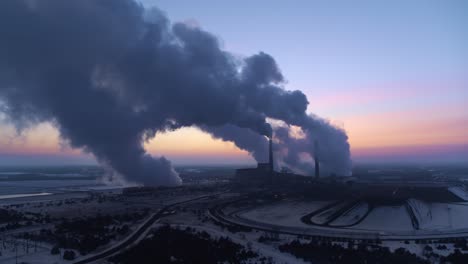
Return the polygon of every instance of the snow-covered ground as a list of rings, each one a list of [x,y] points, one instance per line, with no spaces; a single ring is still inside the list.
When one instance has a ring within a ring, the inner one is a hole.
[[[410,215],[405,205],[391,206],[380,206],[376,207],[359,223],[350,227],[343,228],[343,230],[359,230],[376,231],[382,234],[396,235],[401,234],[410,234],[414,235],[421,234],[429,234],[426,232],[441,232],[461,230],[468,230],[468,203],[458,203],[454,204],[438,203],[428,203],[414,199],[410,199],[406,202],[411,208],[419,223],[419,230],[415,230],[412,223]],[[286,200],[277,203],[264,205],[243,210],[233,213],[238,217],[257,222],[279,226],[305,228],[312,228],[312,226],[306,224],[301,221],[301,217],[333,203],[334,201],[309,201]],[[365,215],[369,208],[369,204],[363,202],[356,205],[345,212],[339,217],[330,223],[330,228],[354,224]],[[325,223],[331,215],[347,204],[341,203],[325,211],[312,217],[312,221],[318,224]]]
[[[24,263],[33,264],[40,264],[49,263],[53,264],[58,263],[71,263],[63,259],[61,255],[64,254],[56,255],[51,255],[50,253],[52,246],[48,244],[44,243],[37,243],[36,245],[33,243],[26,244],[26,242],[20,239],[11,240],[6,243],[2,243],[0,260],[0,264]]]
[[[447,204],[435,203],[431,203],[428,207],[431,213],[430,214],[431,218],[430,221],[421,221],[425,224],[420,225],[420,229],[427,230],[435,230],[435,229],[439,230],[450,229],[450,217],[449,212],[451,205]],[[465,222],[468,221],[468,217],[467,219],[465,215]],[[468,207],[463,208],[468,211]]]
[[[263,243],[257,242],[258,238],[262,233],[249,232],[245,233],[246,232],[236,233],[236,234],[219,230],[219,227],[215,226],[206,225],[184,225],[180,224],[175,226],[182,229],[189,227],[195,229],[198,231],[204,231],[210,234],[213,238],[217,239],[221,237],[226,237],[230,238],[233,242],[244,246],[256,252],[261,256],[269,258],[273,263],[278,264],[285,264],[294,263],[298,264],[307,263],[302,260],[297,258],[291,254],[279,251],[276,247]],[[286,239],[287,235],[283,235],[282,242],[289,241]],[[293,235],[290,239],[296,239]]]
[[[449,204],[446,211],[448,215],[449,225],[451,228],[458,229],[464,229],[468,228],[468,204],[462,205],[464,204]],[[442,207],[443,209],[443,206],[439,206]]]
[[[442,231],[446,230],[463,229],[468,229],[468,204],[456,204],[434,203],[426,203],[422,201],[414,199],[409,199],[408,202],[412,209],[419,222],[420,228],[422,230],[438,230]]]
[[[457,187],[451,187],[447,189],[452,193],[465,201],[468,201],[468,194],[466,190],[464,188],[456,186]]]
[[[432,212],[430,206],[426,203],[422,201],[415,199],[409,199],[408,198],[407,203],[409,205],[413,212],[419,224],[419,228],[422,229],[427,226],[431,226],[432,220]]]
[[[359,221],[366,213],[369,209],[369,205],[368,204],[364,202],[360,202],[345,212],[339,217],[330,223],[330,226],[338,226],[351,225]]]
[[[355,226],[351,227],[353,229],[378,230],[383,232],[388,231],[412,231],[413,228],[410,217],[407,212],[405,206],[382,206],[373,209],[370,213],[362,222]]]
[[[201,196],[196,192],[183,193],[175,191],[158,193],[158,196],[149,195],[135,196],[127,196],[116,194],[112,191],[104,190],[97,193],[93,192],[77,192],[37,196],[32,196],[12,197],[0,200],[0,208],[6,208],[11,210],[15,210],[20,213],[47,214],[51,219],[55,219],[94,216],[99,214],[108,215],[121,215],[126,214],[131,215],[137,212],[142,212],[148,208],[154,213],[165,205],[195,198]],[[27,226],[3,232],[0,235],[0,264],[15,263],[43,264],[64,263],[71,263],[75,261],[64,261],[61,255],[50,255],[53,245],[43,242],[37,243],[37,245],[30,241],[26,242],[16,237],[24,233],[38,233],[41,229],[48,230],[52,230],[55,224],[59,223],[59,219],[50,223],[34,222],[31,226]],[[100,247],[86,257],[102,252],[120,243],[129,235],[117,235],[116,239],[107,244]],[[144,222],[147,218],[134,221],[128,221],[124,223],[129,225],[132,232]],[[75,251],[77,259],[82,258],[79,253]],[[64,249],[60,248],[62,256]],[[112,224],[109,228],[113,228]]]
[[[278,225],[309,227],[305,224],[300,220],[301,217],[321,208],[333,202],[334,201],[315,201],[311,202],[303,201],[281,201],[281,202],[253,208],[250,210],[244,211],[238,214],[240,217],[252,220],[257,222],[261,222]]]
[[[347,202],[342,202],[338,204],[316,215],[314,215],[311,219],[312,222],[318,224],[324,224],[329,221],[331,217],[333,214],[347,205]]]

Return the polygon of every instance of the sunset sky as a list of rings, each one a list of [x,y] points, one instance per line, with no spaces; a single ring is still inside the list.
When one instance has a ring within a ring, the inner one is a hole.
[[[154,5],[166,12],[172,21],[182,21],[200,27],[218,36],[225,49],[241,57],[264,51],[274,57],[287,80],[286,89],[303,91],[309,99],[309,112],[328,119],[347,131],[354,161],[422,161],[431,160],[468,162],[468,26],[468,1],[417,1],[257,1],[207,1],[141,0],[146,7]],[[93,163],[93,158],[79,150],[72,150],[59,140],[59,134],[52,124],[45,123],[16,135],[14,128],[0,114],[0,165],[15,164]],[[145,146],[153,155],[165,155],[177,164],[225,164],[252,163],[253,159],[232,144],[216,140],[194,128],[187,128],[167,134],[158,135]]]

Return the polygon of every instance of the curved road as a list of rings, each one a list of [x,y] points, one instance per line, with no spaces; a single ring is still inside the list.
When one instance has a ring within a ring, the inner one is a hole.
[[[234,200],[217,204],[208,211],[209,215],[214,221],[229,225],[230,225],[256,230],[293,235],[304,235],[308,236],[332,238],[349,239],[372,240],[378,239],[383,240],[395,240],[399,241],[406,240],[429,239],[462,238],[468,238],[468,228],[448,231],[431,231],[423,232],[419,230],[414,232],[397,233],[387,232],[383,232],[368,230],[364,230],[340,228],[322,227],[319,226],[306,228],[297,226],[283,226],[251,220],[237,216],[235,212],[225,214],[222,209],[232,203],[239,202]]]
[[[72,264],[84,264],[93,262],[113,255],[124,249],[139,239],[141,235],[159,219],[163,216],[165,211],[166,211],[171,207],[185,203],[191,202],[197,200],[213,196],[212,194],[203,196],[187,200],[180,202],[178,202],[165,206],[148,219],[143,225],[138,228],[138,230],[131,235],[123,242],[105,251],[100,253],[78,261]]]

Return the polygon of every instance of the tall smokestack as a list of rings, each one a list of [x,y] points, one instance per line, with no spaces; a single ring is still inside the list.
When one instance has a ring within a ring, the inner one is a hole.
[[[318,154],[318,143],[316,140],[314,143],[314,149],[315,155],[314,153],[315,169],[315,178],[319,178],[320,176],[320,170]]]
[[[272,136],[270,136],[269,139],[269,168],[271,173],[272,173],[274,169],[273,162],[273,156],[272,143],[273,145],[272,140]]]
[[[319,172],[319,162],[318,157],[315,157],[315,177],[318,178],[320,177]]]

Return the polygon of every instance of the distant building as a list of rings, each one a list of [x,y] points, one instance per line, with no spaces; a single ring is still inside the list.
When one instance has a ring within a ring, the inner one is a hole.
[[[256,168],[250,168],[238,169],[236,170],[235,181],[239,183],[249,184],[253,184],[258,185],[267,183],[271,182],[273,175],[274,171],[270,171],[270,164],[268,163],[258,163]]]
[[[235,182],[243,185],[256,186],[263,186],[271,184],[278,185],[285,185],[310,183],[318,180],[319,174],[319,162],[318,158],[315,158],[315,178],[309,177],[302,175],[296,174],[288,170],[283,168],[281,172],[274,171],[274,163],[272,145],[272,140],[270,137],[269,142],[269,162],[265,163],[258,163],[256,168],[251,168],[237,169],[234,180]]]
[[[272,140],[270,136],[269,141],[269,162],[265,163],[258,163],[256,168],[250,168],[238,169],[236,170],[235,179],[236,182],[244,184],[253,184],[257,185],[269,183],[272,183],[275,172],[274,169],[273,160]]]

